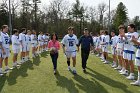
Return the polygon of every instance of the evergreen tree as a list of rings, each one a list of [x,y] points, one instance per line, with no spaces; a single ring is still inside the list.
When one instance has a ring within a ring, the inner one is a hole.
[[[119,25],[124,24],[126,24],[128,19],[128,14],[127,16],[128,12],[127,14],[127,9],[125,5],[121,2],[120,2],[117,7],[116,13],[115,16],[114,22],[113,22],[116,30],[117,30]]]

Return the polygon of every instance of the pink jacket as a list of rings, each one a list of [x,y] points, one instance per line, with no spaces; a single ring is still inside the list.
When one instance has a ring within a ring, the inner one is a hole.
[[[58,51],[60,49],[60,45],[59,41],[55,41],[55,42],[52,40],[50,40],[48,44],[48,48],[55,47]]]

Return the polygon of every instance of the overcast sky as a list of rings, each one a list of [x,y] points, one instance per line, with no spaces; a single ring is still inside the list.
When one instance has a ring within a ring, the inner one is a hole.
[[[115,9],[119,3],[119,2],[123,2],[128,10],[128,15],[131,19],[132,18],[135,16],[140,16],[140,0],[110,0],[111,2],[111,9]],[[104,2],[107,4],[108,4],[109,0],[80,0],[81,3],[87,6],[97,6],[99,3]],[[49,2],[52,0],[40,0],[42,1],[42,5],[49,5]],[[76,1],[74,0],[67,0],[71,3],[74,3]]]
[[[140,0],[110,0],[111,2],[111,10],[116,8],[119,3],[119,2],[123,2],[128,10],[128,15],[130,18],[134,18],[134,16],[140,16]],[[98,4],[102,2],[106,2],[104,3],[108,4],[109,0],[80,0],[81,4],[87,6],[91,6],[95,7],[93,6],[97,7]],[[49,5],[49,2],[52,0],[41,0],[41,6]],[[75,1],[75,0],[68,0],[71,4],[76,2]],[[3,0],[0,0],[0,4],[2,1]]]

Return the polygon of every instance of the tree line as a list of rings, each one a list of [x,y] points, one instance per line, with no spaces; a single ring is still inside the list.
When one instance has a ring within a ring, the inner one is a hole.
[[[109,21],[110,23],[110,30],[115,30],[117,33],[117,29],[120,24],[124,24],[126,25],[133,22],[138,28],[140,25],[140,21],[138,16],[137,16],[132,19],[131,20],[128,16],[128,11],[125,5],[121,2],[120,2],[116,8],[116,9],[111,10],[110,15],[109,14],[109,6],[105,3],[103,2],[97,5],[92,5],[96,7],[92,7],[86,6],[82,4],[81,4],[79,0],[75,0],[75,3],[71,4],[70,4],[68,0],[51,0],[49,5],[47,6],[41,6],[40,1],[41,0],[11,0],[11,12],[12,24],[12,28],[22,29],[20,28],[34,29],[38,32],[40,31],[45,32],[51,33],[55,32],[56,33],[60,36],[62,36],[68,32],[66,31],[69,26],[74,26],[75,30],[75,32],[78,36],[81,35],[84,28],[88,28],[89,31],[95,34],[96,33],[100,31],[100,29],[103,29],[108,30],[109,26]],[[2,0],[2,2],[0,2],[0,27],[4,24],[8,24],[9,20],[9,13],[8,0]]]

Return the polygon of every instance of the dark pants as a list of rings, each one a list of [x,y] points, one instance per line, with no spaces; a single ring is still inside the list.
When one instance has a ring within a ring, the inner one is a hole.
[[[57,67],[57,65],[58,53],[54,53],[56,54],[50,54],[53,64],[54,68],[55,71]]]
[[[85,69],[86,68],[87,60],[89,56],[90,50],[85,49],[81,49],[81,53],[82,63],[82,68]]]

